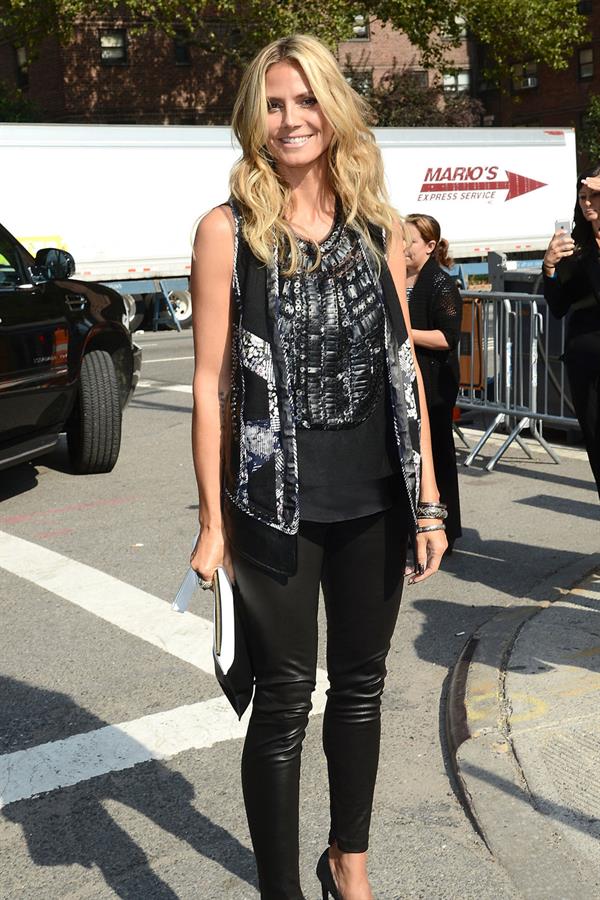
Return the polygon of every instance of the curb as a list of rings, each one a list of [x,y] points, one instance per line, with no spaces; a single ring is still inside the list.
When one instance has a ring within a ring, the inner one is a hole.
[[[450,675],[446,708],[446,734],[451,766],[462,802],[477,831],[496,860],[505,868],[522,897],[532,900],[565,900],[573,896],[574,885],[580,897],[594,897],[598,888],[586,875],[585,862],[574,859],[572,848],[564,848],[552,822],[534,807],[526,778],[513,748],[508,721],[510,706],[505,690],[506,668],[517,637],[524,625],[590,575],[600,564],[600,556],[586,556],[556,572],[537,586],[527,598],[522,598],[487,621],[469,638]]]

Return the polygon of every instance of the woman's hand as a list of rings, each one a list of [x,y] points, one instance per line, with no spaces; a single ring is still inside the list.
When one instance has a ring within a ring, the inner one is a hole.
[[[200,535],[190,557],[190,565],[199,576],[206,581],[212,582],[215,570],[219,565],[224,568],[232,583],[235,579],[229,546],[222,527],[213,528],[209,526],[201,527]]]
[[[570,235],[563,231],[554,234],[544,255],[543,266],[545,270],[553,270],[560,260],[573,254],[575,245],[573,240]]]
[[[447,549],[448,543],[445,530],[441,528],[437,530],[417,533],[416,537],[415,560],[415,572],[408,570],[409,584],[417,583],[425,580],[438,571],[443,555]],[[442,524],[440,519],[420,519],[418,524],[425,527]]]
[[[596,191],[600,191],[600,176],[590,176],[582,179],[582,183],[591,190]]]

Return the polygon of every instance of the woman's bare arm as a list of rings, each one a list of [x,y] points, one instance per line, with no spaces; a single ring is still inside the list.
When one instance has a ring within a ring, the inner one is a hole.
[[[399,298],[404,320],[412,347],[417,379],[421,420],[421,477],[420,498],[422,502],[439,501],[439,494],[434,471],[428,411],[422,376],[416,360],[406,294],[406,270],[403,235],[399,225],[389,242],[387,260]],[[425,567],[425,572],[411,579],[416,582],[426,579],[437,570],[443,554],[447,546],[445,531],[441,530],[417,535],[416,562]],[[423,520],[421,524],[435,524],[436,520]]]
[[[199,498],[200,537],[192,555],[191,566],[207,580],[211,579],[217,565],[225,565],[231,578],[233,574],[223,526],[221,502],[223,449],[228,426],[231,361],[232,286],[234,241],[233,222],[228,208],[217,206],[200,221],[195,238],[191,275],[195,364],[193,382],[192,447]]]
[[[413,341],[416,346],[434,350],[446,350],[451,349],[443,332],[439,329],[423,330],[412,329],[412,333]]]

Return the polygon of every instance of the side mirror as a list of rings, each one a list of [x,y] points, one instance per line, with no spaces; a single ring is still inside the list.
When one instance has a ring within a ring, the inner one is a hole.
[[[69,253],[61,249],[51,248],[45,248],[37,251],[35,259],[35,265],[32,269],[32,273],[36,279],[39,278],[43,280],[62,279],[69,278],[75,271],[75,262],[73,256]]]

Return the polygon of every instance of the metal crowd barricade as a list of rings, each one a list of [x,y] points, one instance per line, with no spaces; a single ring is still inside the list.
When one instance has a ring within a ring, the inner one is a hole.
[[[569,429],[578,429],[578,424],[569,401],[563,366],[560,357],[564,343],[564,323],[553,322],[549,329],[549,312],[543,296],[520,293],[462,291],[463,311],[460,352],[460,389],[457,404],[460,408],[489,414],[492,418],[481,438],[468,454],[463,464],[471,465],[493,433],[502,425],[510,430],[503,444],[484,467],[490,472],[515,440],[530,459],[531,454],[521,438],[525,428],[557,464],[560,458],[543,437],[542,430],[543,423]]]

